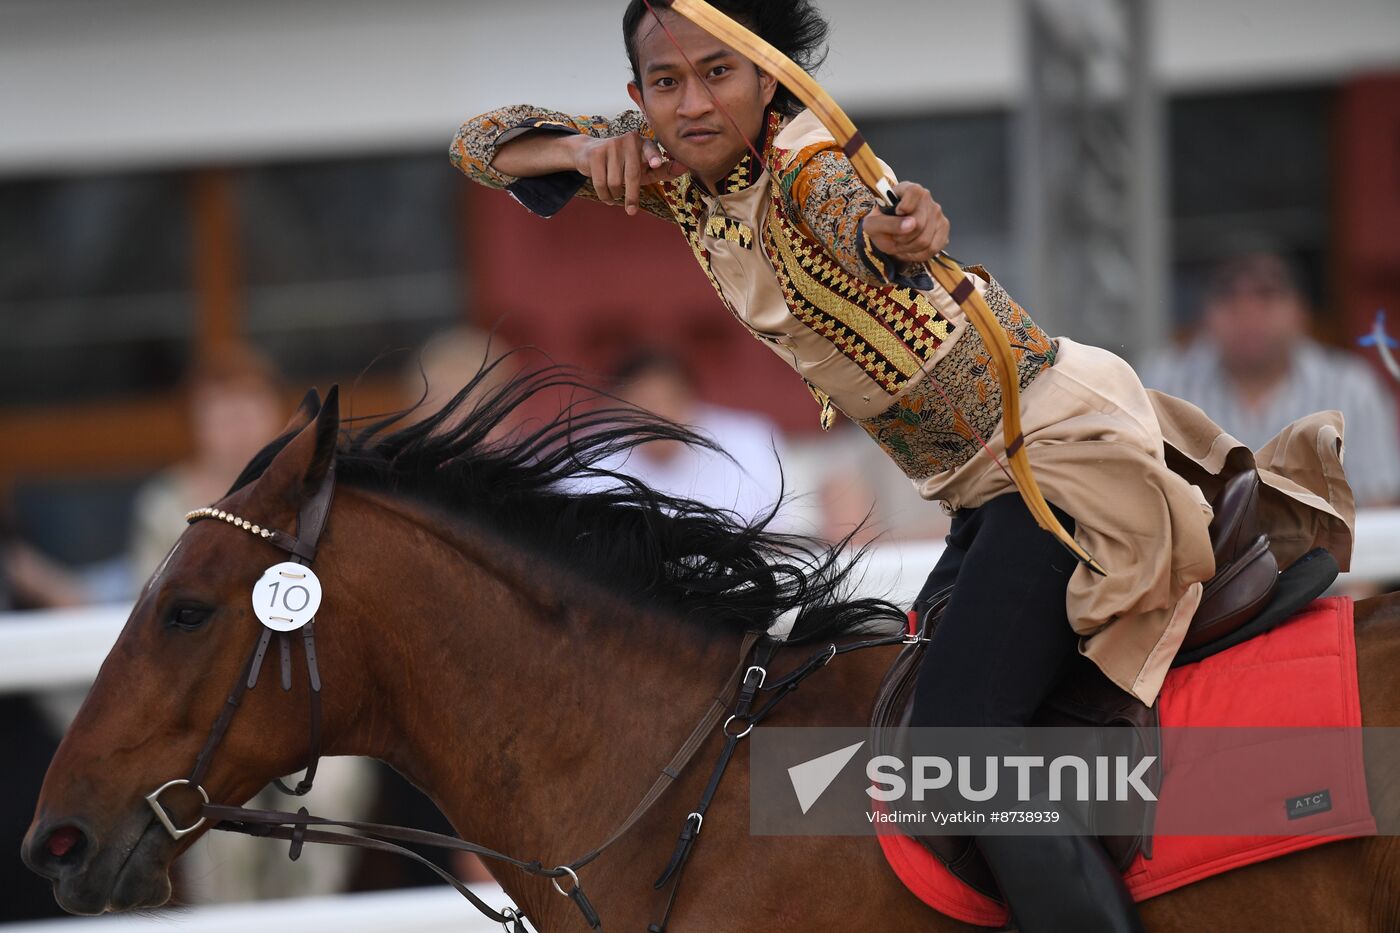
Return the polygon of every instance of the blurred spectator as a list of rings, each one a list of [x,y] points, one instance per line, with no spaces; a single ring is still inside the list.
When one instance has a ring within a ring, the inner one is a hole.
[[[406,406],[415,406],[411,417],[420,419],[435,413],[470,381],[474,378],[488,361],[496,362],[473,394],[479,396],[499,388],[521,371],[516,357],[510,355],[512,348],[500,337],[469,326],[459,325],[438,332],[428,339],[410,361],[403,374],[403,389]]]
[[[0,611],[13,608],[55,608],[76,606],[86,602],[83,584],[76,575],[23,540],[15,530],[8,505],[0,489]]]
[[[817,535],[826,541],[837,542],[852,534],[849,544],[858,549],[882,536],[881,523],[876,519],[877,493],[864,473],[854,468],[838,468],[824,475],[817,493],[822,523]]]
[[[1400,500],[1400,446],[1393,398],[1365,362],[1343,351],[1324,347],[1307,336],[1309,309],[1295,272],[1280,255],[1256,253],[1225,260],[1214,270],[1207,285],[1200,336],[1184,351],[1159,354],[1140,368],[1144,385],[1192,402],[1253,450],[1259,449],[1292,420],[1316,411],[1338,409],[1345,418],[1345,467],[1359,506],[1380,506]]]
[[[133,507],[131,562],[138,589],[154,571],[185,528],[185,513],[222,499],[247,462],[284,427],[289,413],[284,401],[280,381],[270,364],[248,349],[229,350],[195,365],[185,387],[190,434],[194,446],[190,457],[154,477],[138,491]]]
[[[671,355],[651,350],[637,353],[619,366],[613,378],[614,394],[631,405],[691,429],[719,445],[729,456],[671,441],[653,441],[637,447],[620,463],[606,465],[664,493],[685,497],[730,510],[746,520],[765,514],[779,498],[782,488],[779,452],[780,428],[763,415],[706,404],[698,399],[693,382],[681,362]]]
[[[0,836],[6,843],[0,855],[0,923],[64,915],[53,898],[51,883],[30,871],[21,861],[19,842],[27,832],[49,763],[58,747],[58,737],[31,696],[20,694],[0,695],[0,742],[5,750],[7,763],[0,775]]]
[[[815,496],[800,496],[793,504],[793,513],[804,529],[808,527],[825,540],[836,542],[860,526],[850,544],[857,547],[874,541],[937,540],[946,534],[951,520],[937,504],[919,496],[914,485],[870,440],[866,433],[842,418],[830,431],[791,441],[784,453],[792,490],[815,490]]]

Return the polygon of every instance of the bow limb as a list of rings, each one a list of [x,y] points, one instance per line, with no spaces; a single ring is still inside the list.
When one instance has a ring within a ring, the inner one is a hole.
[[[1039,527],[1054,535],[1074,556],[1099,575],[1107,573],[1059,522],[1040,490],[1025,452],[1020,416],[1020,397],[1017,365],[1008,338],[988,305],[958,265],[941,256],[925,264],[930,275],[954,298],[979,333],[992,358],[1003,401],[1003,433],[1008,464],[1018,490]],[[898,202],[876,156],[847,114],[807,72],[765,40],[703,0],[671,0],[670,9],[710,33],[787,87],[829,130],[861,178],[889,207]]]

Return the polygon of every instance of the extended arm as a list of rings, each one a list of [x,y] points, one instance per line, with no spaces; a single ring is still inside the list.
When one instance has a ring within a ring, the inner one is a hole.
[[[672,218],[656,187],[662,181],[683,173],[685,169],[667,158],[654,141],[642,114],[631,110],[610,121],[601,117],[578,117],[522,105],[492,111],[462,123],[449,149],[453,164],[468,177],[490,187],[503,188],[534,213],[552,217],[571,197],[580,196],[626,207],[630,215],[642,209],[668,220]]]

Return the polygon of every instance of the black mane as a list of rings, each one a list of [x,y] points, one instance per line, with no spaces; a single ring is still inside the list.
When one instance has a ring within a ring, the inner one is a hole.
[[[337,482],[427,502],[447,514],[470,519],[605,586],[641,606],[667,611],[725,631],[767,626],[786,611],[800,610],[788,641],[796,643],[861,631],[876,623],[903,622],[904,612],[885,600],[847,597],[857,562],[841,556],[847,540],[832,546],[811,537],[769,530],[778,506],[748,523],[729,511],[660,493],[603,465],[641,444],[659,439],[716,449],[713,444],[686,429],[631,408],[597,406],[601,397],[567,368],[547,364],[503,381],[497,371],[504,357],[484,366],[460,392],[430,416],[411,421],[413,410],[354,422],[342,435],[336,461]],[[525,403],[544,391],[570,395],[560,416],[546,423],[517,428],[504,439],[489,436]],[[230,492],[255,480],[293,436],[289,433],[268,444],[245,468]],[[603,491],[567,490],[568,483],[592,477],[612,477]]]

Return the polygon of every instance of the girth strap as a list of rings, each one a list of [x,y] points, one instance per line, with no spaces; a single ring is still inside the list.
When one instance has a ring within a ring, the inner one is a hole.
[[[741,732],[733,732],[726,726],[729,722],[746,720],[753,701],[766,675],[766,669],[776,650],[777,642],[772,639],[764,639],[759,645],[754,656],[754,663],[746,668],[743,682],[731,718],[726,720],[725,741],[720,756],[702,793],[700,801],[695,810],[688,815],[672,856],[663,872],[654,883],[654,888],[660,890],[682,866],[699,832],[706,814],[729,762],[739,743],[750,731],[751,724],[744,726]],[[750,676],[754,671],[759,671],[759,678]]]
[[[729,730],[729,723],[746,719],[754,698],[763,683],[768,665],[779,644],[772,638],[764,638],[755,652],[754,663],[745,668],[739,694],[735,702],[734,711],[722,727],[725,741],[696,809],[687,816],[671,857],[653,887],[658,890],[674,879],[660,923],[648,925],[648,933],[663,933],[677,899],[682,875],[711,803],[736,748],[753,726],[747,725],[738,733]],[[760,675],[756,678],[750,677],[755,671]]]

